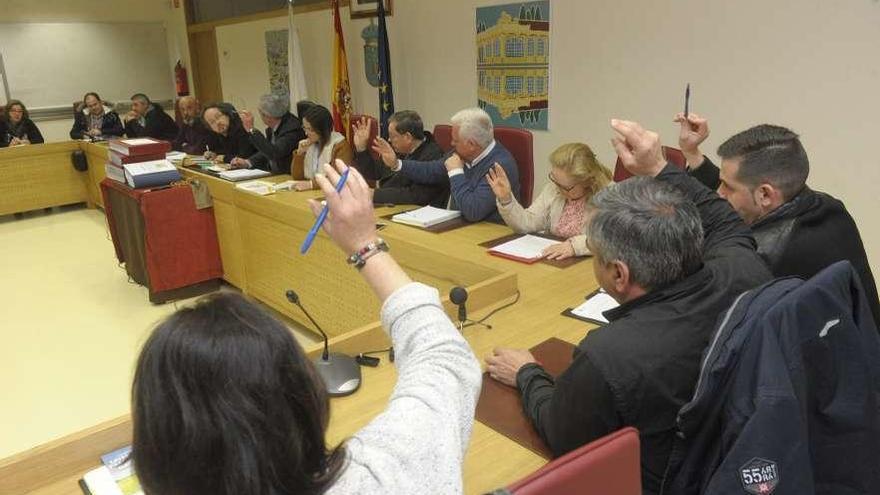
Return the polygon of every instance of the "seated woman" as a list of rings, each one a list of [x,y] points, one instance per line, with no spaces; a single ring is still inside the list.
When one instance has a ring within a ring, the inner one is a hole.
[[[125,131],[119,116],[112,108],[103,102],[96,92],[85,93],[82,103],[78,104],[74,116],[74,124],[69,134],[72,139],[108,137],[118,137],[123,135]]]
[[[249,135],[243,126],[241,119],[233,106],[225,103],[207,105],[202,112],[202,120],[214,133],[215,149],[211,149],[209,145],[205,145],[204,158],[219,162],[230,163],[232,159],[238,157],[246,159],[257,152],[250,139]]]
[[[510,184],[503,169],[498,166],[492,167],[487,175],[487,180],[495,193],[498,210],[505,222],[517,233],[544,232],[566,239],[563,243],[545,248],[543,255],[549,259],[563,259],[574,256],[589,255],[585,233],[587,203],[594,194],[611,182],[612,173],[599,163],[591,149],[584,143],[568,143],[559,147],[550,155],[551,169],[549,176],[550,182],[528,209],[523,208],[512,194]]]
[[[29,118],[29,114],[24,104],[18,100],[10,100],[5,107],[5,129],[4,136],[0,136],[0,143],[4,146],[12,146],[43,143],[44,139],[40,131],[34,122]]]
[[[412,281],[385,249],[379,249],[370,192],[362,176],[354,168],[340,193],[333,188],[345,166],[337,160],[337,171],[326,164],[315,180],[326,196],[330,211],[324,229],[345,254],[360,253],[365,262],[360,272],[382,302],[381,318],[396,351],[397,383],[386,410],[341,445],[328,449],[324,438],[329,419],[328,397],[313,365],[286,326],[243,296],[228,292],[206,297],[193,307],[181,309],[158,325],[145,344],[136,367],[132,390],[133,458],[142,486],[147,494],[237,494],[462,493],[462,462],[468,444],[481,383],[481,369],[470,348],[444,312],[437,290]],[[309,204],[316,216],[323,207],[312,199]]]
[[[294,181],[294,190],[303,190],[316,189],[315,175],[319,173],[321,165],[340,159],[349,166],[354,160],[353,150],[345,136],[333,130],[333,121],[330,111],[325,107],[316,104],[307,108],[302,116],[302,125],[306,135],[295,152],[291,172]]]

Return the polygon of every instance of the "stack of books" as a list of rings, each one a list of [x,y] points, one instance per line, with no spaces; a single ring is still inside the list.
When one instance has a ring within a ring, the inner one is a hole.
[[[139,188],[163,186],[180,179],[179,173],[174,165],[166,159],[166,152],[170,151],[171,146],[170,142],[157,140],[150,138],[136,138],[114,140],[110,142],[110,149],[108,153],[108,162],[104,165],[107,177],[118,182],[127,184],[134,188]]]

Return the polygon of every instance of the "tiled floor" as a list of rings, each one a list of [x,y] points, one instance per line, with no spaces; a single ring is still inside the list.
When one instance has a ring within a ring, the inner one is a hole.
[[[126,413],[129,409],[129,392],[133,369],[140,347],[156,322],[187,301],[155,306],[148,301],[146,289],[130,282],[123,268],[118,266],[102,212],[81,207],[67,207],[15,216],[0,216],[0,359],[0,459],[13,454]],[[316,342],[311,334],[293,330],[301,344],[306,345]]]

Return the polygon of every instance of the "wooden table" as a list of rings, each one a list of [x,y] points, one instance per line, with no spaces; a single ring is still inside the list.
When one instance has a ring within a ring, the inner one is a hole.
[[[263,197],[235,189],[234,184],[187,169],[183,174],[206,182],[212,191],[225,280],[309,328],[306,319],[284,300],[284,289],[293,288],[299,292],[304,304],[332,336],[331,347],[344,353],[386,348],[388,341],[378,321],[379,303],[355,271],[345,264],[343,255],[322,232],[307,256],[299,256],[297,248],[313,220],[305,199],[319,194],[286,192]],[[492,330],[474,325],[463,332],[479,358],[484,358],[496,346],[529,348],[553,336],[577,344],[591,326],[559,314],[566,308],[580,303],[597,285],[589,260],[564,269],[542,264],[527,265],[489,255],[477,244],[511,233],[506,226],[482,223],[439,234],[390,223],[380,234],[388,241],[393,255],[414,279],[439,287],[449,315],[456,313],[447,296],[452,285],[469,287],[468,310],[474,318],[513,300],[517,289],[522,296],[517,304],[491,317]],[[0,461],[0,493],[79,494],[76,480],[97,464],[99,455],[131,442],[131,418],[124,416]],[[540,457],[476,421],[464,467],[465,493],[483,493],[513,482],[545,464]],[[332,400],[328,442],[333,445],[351,436],[385,408],[396,380],[396,369],[385,360],[378,368],[363,368],[363,387],[351,396]],[[377,217],[406,208],[378,208]],[[305,350],[313,357],[320,352],[320,344]]]
[[[0,215],[15,213],[44,208],[84,202],[91,203],[93,198],[88,192],[89,172],[79,172],[72,167],[71,154],[80,149],[80,142],[67,142],[8,147],[0,149]]]

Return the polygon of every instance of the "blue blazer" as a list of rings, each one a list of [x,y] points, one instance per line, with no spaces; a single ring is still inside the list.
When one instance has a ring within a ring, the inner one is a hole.
[[[491,167],[497,162],[505,171],[510,182],[513,194],[519,201],[520,193],[517,164],[510,152],[497,139],[493,150],[476,165],[471,167],[464,166],[464,173],[449,177],[444,163],[449,154],[437,161],[422,162],[403,160],[401,173],[414,182],[422,184],[438,184],[449,183],[452,209],[460,210],[464,219],[470,222],[476,222],[487,220],[499,223],[503,223],[496,207],[496,199],[485,177]]]

